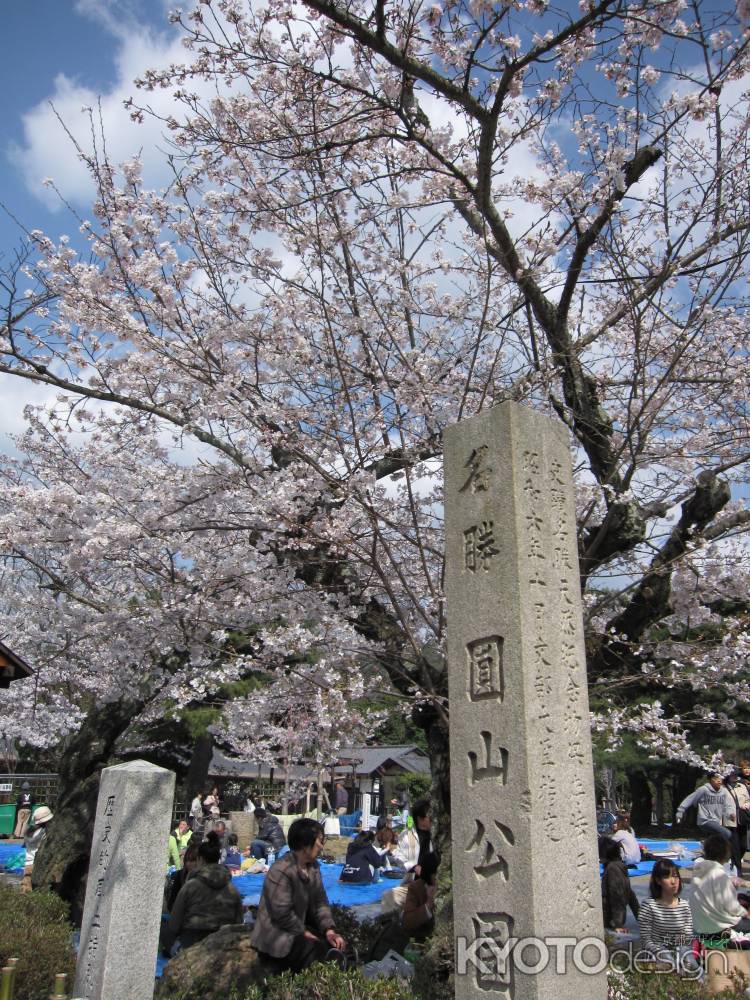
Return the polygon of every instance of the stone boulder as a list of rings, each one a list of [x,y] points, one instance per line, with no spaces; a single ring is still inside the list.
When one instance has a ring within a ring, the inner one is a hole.
[[[241,924],[224,926],[200,942],[178,953],[166,966],[162,977],[157,983],[154,1000],[178,997],[182,1000],[224,1000],[235,991],[240,995],[251,986],[262,983],[269,971],[262,963],[250,943],[250,926]]]

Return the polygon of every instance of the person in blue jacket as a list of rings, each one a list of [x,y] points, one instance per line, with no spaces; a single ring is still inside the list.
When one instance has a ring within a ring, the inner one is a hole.
[[[370,883],[375,880],[377,870],[385,864],[383,858],[373,845],[375,837],[372,831],[360,831],[347,849],[346,861],[339,880],[345,883]]]

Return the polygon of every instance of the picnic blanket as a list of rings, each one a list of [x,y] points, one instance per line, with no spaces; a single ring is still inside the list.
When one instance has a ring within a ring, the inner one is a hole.
[[[16,844],[0,843],[0,869],[10,872],[22,872],[24,867],[25,859],[25,850],[22,845]]]
[[[398,884],[397,880],[385,879],[369,884],[340,883],[338,880],[344,865],[320,862],[322,881],[330,902],[350,907],[354,906],[379,902],[384,892]],[[244,906],[257,906],[260,899],[265,873],[255,875],[241,875],[233,877],[233,885],[241,892]]]
[[[683,848],[689,852],[696,852],[700,851],[702,846],[700,840],[661,840],[646,838],[637,838],[640,845],[652,853],[671,853],[675,847]]]
[[[693,855],[702,849],[699,841],[685,840],[676,841],[658,840],[647,838],[638,838],[639,845],[648,852],[667,858],[674,863],[677,868],[689,868],[693,867],[695,859]],[[633,877],[650,874],[655,866],[656,860],[642,861],[634,866],[628,866],[628,876]],[[600,863],[600,875],[604,873],[604,866]]]

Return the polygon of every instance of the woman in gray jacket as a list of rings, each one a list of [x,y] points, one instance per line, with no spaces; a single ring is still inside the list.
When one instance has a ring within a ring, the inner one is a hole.
[[[266,875],[255,925],[250,942],[272,972],[281,972],[287,969],[298,972],[312,964],[330,957],[331,950],[344,951],[346,943],[336,930],[317,860],[325,840],[323,826],[309,818],[300,818],[291,823],[288,835],[289,852],[276,862]]]

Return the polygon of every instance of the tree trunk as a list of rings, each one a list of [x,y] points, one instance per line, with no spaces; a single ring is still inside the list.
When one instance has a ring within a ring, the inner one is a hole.
[[[432,777],[431,797],[433,812],[433,842],[441,857],[437,880],[437,908],[434,932],[424,957],[418,964],[415,982],[419,995],[434,1000],[452,1000],[454,993],[453,983],[455,970],[452,888],[450,771],[449,734],[447,718],[431,706],[421,706],[413,712],[414,721],[426,732]]]
[[[603,767],[601,771],[601,777],[604,793],[602,806],[614,812],[618,807],[614,778],[614,772],[612,767]]]
[[[98,796],[100,772],[103,767],[116,762],[113,758],[115,744],[141,710],[143,705],[130,702],[113,702],[93,709],[79,732],[75,735],[62,753],[59,771],[60,793],[54,817],[48,826],[48,833],[36,856],[32,876],[32,884],[35,889],[52,889],[71,906],[71,920],[78,926],[81,922]]]
[[[214,743],[213,735],[209,732],[205,732],[196,739],[193,750],[185,781],[186,785],[186,798],[188,810],[193,799],[197,793],[206,789],[208,782],[208,773],[213,755]]]
[[[630,788],[632,800],[630,815],[632,827],[637,830],[642,830],[651,826],[652,796],[651,788],[646,775],[642,769],[627,770],[627,776]]]
[[[659,827],[663,826],[664,822],[664,776],[660,773],[655,779],[655,802],[656,824]]]

